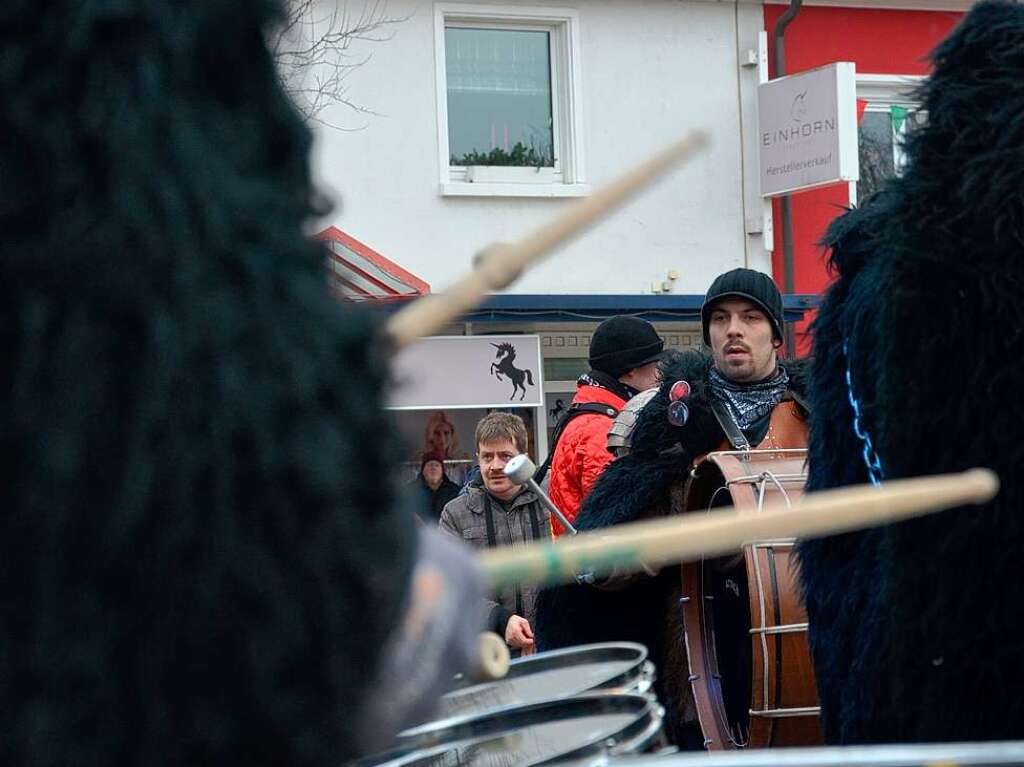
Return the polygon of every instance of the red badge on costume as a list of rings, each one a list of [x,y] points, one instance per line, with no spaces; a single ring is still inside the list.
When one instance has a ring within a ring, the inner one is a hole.
[[[684,380],[677,380],[671,387],[669,391],[669,400],[674,402],[688,398],[691,390],[688,382]]]

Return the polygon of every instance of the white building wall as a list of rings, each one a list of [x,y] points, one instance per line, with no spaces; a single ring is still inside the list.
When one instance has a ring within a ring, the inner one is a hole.
[[[756,33],[763,27],[762,6],[673,0],[579,0],[554,6],[575,8],[579,15],[585,179],[593,189],[694,127],[710,132],[714,142],[708,151],[521,279],[511,290],[522,293],[647,293],[672,270],[679,272],[672,293],[703,293],[715,275],[740,264],[767,270],[770,263],[759,236],[747,236],[751,219],[762,212],[744,192],[743,173],[756,166],[756,158],[743,158],[740,122],[752,125],[751,94],[757,82],[757,68],[741,67],[741,58],[757,46]],[[370,53],[372,58],[349,76],[347,98],[375,114],[358,114],[338,105],[320,115],[325,122],[355,130],[318,126],[314,168],[323,185],[334,191],[338,206],[321,224],[334,224],[428,281],[438,291],[469,267],[473,254],[489,243],[516,238],[571,204],[572,199],[449,197],[440,195],[435,65],[434,5],[422,0],[388,0],[387,14],[408,19],[391,27],[392,39],[353,47],[353,54]]]

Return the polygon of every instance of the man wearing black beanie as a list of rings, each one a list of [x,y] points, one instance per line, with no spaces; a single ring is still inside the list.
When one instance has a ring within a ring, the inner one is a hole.
[[[609,434],[623,449],[588,489],[573,524],[581,531],[591,531],[672,512],[678,493],[702,457],[715,450],[788,449],[807,446],[807,412],[803,405],[804,364],[777,359],[783,338],[783,301],[770,276],[741,267],[720,275],[710,284],[701,311],[702,333],[707,352],[667,353],[659,366],[662,386],[627,406]],[[678,572],[667,568],[653,577],[613,578],[598,584],[575,584],[543,590],[537,597],[536,642],[539,651],[592,642],[631,641],[647,645],[660,673],[656,690],[666,709],[665,730],[671,742],[684,748],[704,748],[704,736],[698,724],[693,703],[685,644],[677,639],[682,633]],[[610,357],[596,333],[590,356],[593,368]],[[681,400],[686,410],[672,406]]]
[[[713,363],[708,372],[708,382],[714,400],[720,407],[715,411],[734,447],[742,447],[742,441],[756,446],[766,437],[773,411],[789,389],[789,376],[785,368],[779,365],[777,355],[783,339],[782,321],[783,315],[781,296],[774,282],[768,275],[748,269],[739,268],[718,276],[708,290],[701,311],[704,344],[710,349]],[[806,440],[805,433],[803,443],[786,447],[804,447]],[[730,426],[737,426],[740,433],[730,432]]]
[[[582,413],[566,423],[555,446],[551,463],[550,493],[553,501],[570,521],[574,519],[582,501],[599,475],[613,457],[607,448],[607,435],[613,419],[629,399],[642,391],[656,386],[658,382],[658,365],[663,353],[664,343],[650,323],[633,316],[613,316],[600,324],[593,334],[589,352],[590,370],[578,379],[577,390],[570,408],[570,416],[582,409]],[[552,519],[554,534],[559,536],[564,530],[557,520]]]

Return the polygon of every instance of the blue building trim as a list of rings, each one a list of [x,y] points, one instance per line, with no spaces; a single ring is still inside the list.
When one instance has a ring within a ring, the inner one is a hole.
[[[635,315],[651,321],[699,321],[704,295],[624,295],[602,294],[581,295],[559,294],[500,294],[491,296],[477,309],[462,316],[462,320],[469,322],[593,322],[618,314]],[[820,297],[813,294],[791,294],[783,296],[785,320],[791,322],[803,319],[806,312],[819,304]]]

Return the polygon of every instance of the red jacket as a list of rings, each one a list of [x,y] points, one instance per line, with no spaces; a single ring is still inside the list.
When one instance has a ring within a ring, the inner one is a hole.
[[[577,416],[568,423],[555,449],[550,472],[549,494],[555,505],[571,522],[575,519],[583,499],[588,493],[605,466],[613,460],[613,456],[607,449],[607,434],[612,425],[613,418],[599,413],[590,413]],[[595,402],[609,405],[620,411],[627,402],[607,389],[589,385],[579,385],[572,403],[586,403]],[[563,526],[552,516],[552,528],[556,538],[564,532]]]

